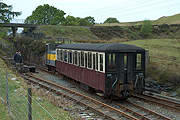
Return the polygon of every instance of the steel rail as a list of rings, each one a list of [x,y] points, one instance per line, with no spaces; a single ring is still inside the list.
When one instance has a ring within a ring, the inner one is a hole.
[[[128,101],[126,102],[136,107],[148,112],[154,115],[158,116],[158,118],[161,118],[165,120],[170,120],[172,119],[163,115],[159,114],[158,113],[151,110],[138,105],[130,102]],[[123,109],[128,111],[139,117],[141,117],[141,119],[148,120],[150,120],[150,118],[147,118],[147,117],[143,115],[128,108],[123,106],[124,105],[118,104],[117,105]],[[39,68],[41,70],[49,73],[52,74],[52,72],[45,70],[47,69]],[[178,105],[180,104],[170,101],[167,102],[171,102],[173,105],[173,103],[177,105]],[[147,94],[146,96],[150,97],[154,98],[154,97],[149,95],[149,96]]]
[[[132,105],[138,108],[148,112],[157,116],[159,117],[157,118],[162,118],[164,120],[171,120],[171,118],[165,116],[151,110],[137,104],[133,103],[129,101],[126,101],[127,103]]]
[[[180,103],[174,102],[170,100],[159,97],[156,97],[151,95],[143,94],[143,96],[147,97],[151,97],[152,99],[164,102],[167,104],[170,104],[175,107],[179,108],[180,111]]]
[[[140,117],[140,119],[145,120],[151,120],[151,119],[139,113],[132,110],[131,109],[124,106],[118,103],[117,105],[127,111],[131,112],[132,114],[138,116],[136,117]]]
[[[26,75],[41,82],[43,82],[49,85],[53,85],[53,86],[61,89],[65,91],[68,91],[69,93],[77,95],[84,98],[97,104],[103,106],[101,107],[107,108],[116,112],[116,113],[120,113],[123,116],[129,119],[134,120],[139,120],[139,119],[128,114],[118,109],[106,104],[99,101],[95,99],[90,97],[77,92],[71,90],[60,85],[53,82],[47,80],[41,79],[32,75],[28,75],[30,74]],[[61,93],[55,89],[51,87],[51,88],[43,84],[36,81],[34,81],[25,77],[24,78],[29,80],[30,81],[36,83],[34,84],[38,84],[42,87],[47,88],[45,89],[50,89],[58,94],[62,94],[64,96],[70,97],[70,99],[75,99],[65,94]],[[111,117],[100,111],[93,107],[89,106],[86,104],[81,102],[82,105],[83,104],[88,107],[97,112],[110,119],[114,119],[113,120],[115,119]],[[81,101],[76,100],[75,101],[79,102]]]
[[[169,101],[164,102],[166,101],[164,99],[164,101],[160,98],[156,98],[149,96],[143,95],[136,94],[132,95],[132,97],[144,100],[148,102],[149,102],[153,103],[158,104],[164,107],[169,108],[172,110],[174,110],[178,112],[180,112],[180,107],[176,106],[173,105],[173,106],[169,104]]]

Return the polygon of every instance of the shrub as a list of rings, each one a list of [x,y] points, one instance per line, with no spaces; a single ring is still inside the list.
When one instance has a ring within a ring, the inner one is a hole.
[[[42,40],[37,40],[27,37],[19,37],[21,38],[16,38],[15,46],[17,50],[20,50],[23,56],[23,59],[26,61],[40,62],[41,64],[42,60],[41,62],[42,58],[40,58],[44,55],[45,51],[45,42],[44,44]]]
[[[144,20],[141,27],[141,32],[140,30],[141,35],[143,38],[147,38],[147,37],[151,36],[152,32],[152,22],[149,20]]]

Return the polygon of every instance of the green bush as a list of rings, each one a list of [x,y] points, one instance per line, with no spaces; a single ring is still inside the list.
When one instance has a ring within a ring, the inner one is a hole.
[[[43,40],[38,40],[27,37],[19,37],[21,38],[16,38],[15,46],[17,50],[20,50],[22,54],[24,60],[26,61],[39,62],[41,63],[42,61],[41,62],[42,58],[40,58],[44,55],[45,51],[45,42],[44,44]]]
[[[6,28],[4,28],[0,26],[0,38],[4,38],[8,36],[7,35],[8,29]]]
[[[152,27],[153,29],[152,24],[153,23],[149,20],[144,20],[141,27],[141,31],[140,32],[142,37],[145,38],[150,37],[152,33]]]

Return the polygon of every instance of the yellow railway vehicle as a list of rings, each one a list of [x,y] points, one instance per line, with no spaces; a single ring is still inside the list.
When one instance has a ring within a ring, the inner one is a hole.
[[[55,52],[56,45],[52,44],[46,44],[46,59],[45,63],[48,68],[48,70],[55,70],[56,62],[55,63],[56,59],[56,50]]]

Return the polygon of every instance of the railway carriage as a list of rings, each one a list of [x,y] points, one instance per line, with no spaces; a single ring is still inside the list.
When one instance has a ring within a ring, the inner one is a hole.
[[[113,43],[109,44],[91,44],[85,43],[87,44],[81,43],[83,44],[63,44],[56,47],[56,71],[59,73],[71,78],[84,84],[93,89],[103,92],[105,96],[117,96],[122,98],[126,98],[130,96],[134,91],[139,92],[143,92],[145,85],[144,79],[145,75],[145,50],[139,47],[131,45]]]
[[[46,43],[46,47],[45,60],[45,64],[48,68],[49,71],[54,70],[55,70],[56,64],[55,65],[56,57],[56,46],[59,44],[54,44],[48,43],[47,45]]]

